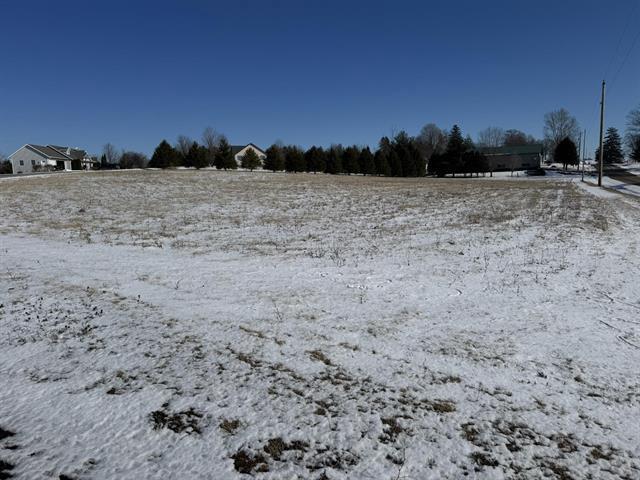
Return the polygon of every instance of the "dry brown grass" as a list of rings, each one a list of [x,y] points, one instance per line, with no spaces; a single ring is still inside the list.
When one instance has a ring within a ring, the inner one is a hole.
[[[84,243],[99,242],[147,247],[180,249],[198,253],[220,250],[265,255],[284,252],[331,259],[339,266],[344,264],[351,238],[364,238],[370,246],[361,254],[376,255],[382,248],[381,243],[392,238],[404,239],[420,233],[438,235],[437,241],[446,240],[447,232],[479,228],[498,231],[507,225],[516,230],[535,225],[561,236],[578,226],[605,232],[616,216],[569,183],[543,180],[527,181],[468,179],[422,179],[203,171],[122,171],[27,177],[2,181],[0,196],[4,214],[0,222],[0,233],[22,232]]]

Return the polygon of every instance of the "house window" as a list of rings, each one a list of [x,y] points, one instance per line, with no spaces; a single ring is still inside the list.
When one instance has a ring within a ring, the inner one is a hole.
[[[33,166],[35,166],[36,162],[35,160],[31,160],[32,167]]]
[[[20,160],[20,166],[24,166],[24,161],[22,160]]]

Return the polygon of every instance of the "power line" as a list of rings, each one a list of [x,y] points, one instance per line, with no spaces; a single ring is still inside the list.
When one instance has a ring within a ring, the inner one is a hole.
[[[610,59],[603,78],[607,78],[610,69],[613,65],[615,59],[622,44],[622,42],[630,24],[637,7],[638,7],[639,2],[634,1],[632,9],[630,14],[627,18],[627,21],[618,41],[614,52]]]
[[[640,30],[639,28],[638,32],[635,37],[623,60],[623,61],[617,71],[609,87],[609,91],[612,88],[615,82],[627,61],[637,42],[640,37]]]

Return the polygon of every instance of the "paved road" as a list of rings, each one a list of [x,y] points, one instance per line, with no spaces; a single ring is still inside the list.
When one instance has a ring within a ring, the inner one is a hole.
[[[632,185],[636,185],[640,186],[640,175],[631,173],[626,169],[614,166],[606,166],[604,169],[604,175],[616,180]]]

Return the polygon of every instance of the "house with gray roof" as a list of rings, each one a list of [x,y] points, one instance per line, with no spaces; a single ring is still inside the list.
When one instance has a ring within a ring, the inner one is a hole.
[[[46,145],[26,144],[7,158],[12,162],[13,173],[28,173],[36,171],[59,170],[67,171],[76,170],[89,170],[96,161],[89,156],[86,151],[81,149],[54,145]]]
[[[239,168],[241,165],[242,159],[249,149],[253,150],[257,155],[261,162],[265,160],[267,155],[264,151],[253,143],[250,143],[246,145],[231,145],[231,151],[233,156]]]

